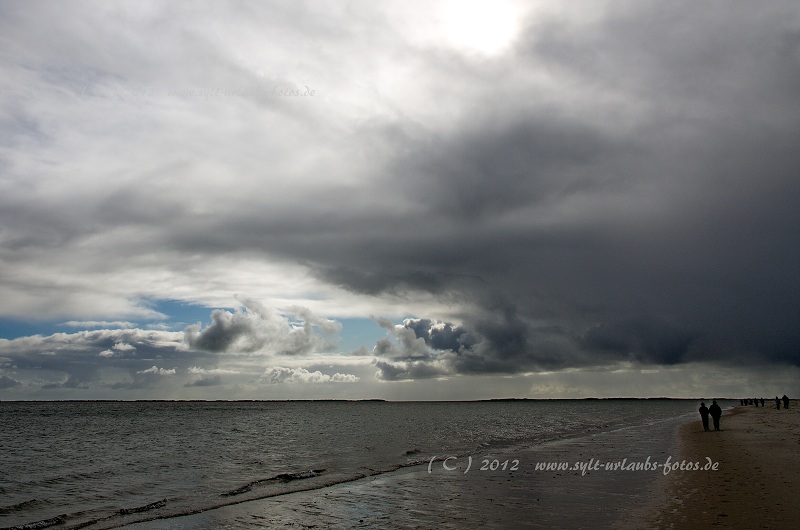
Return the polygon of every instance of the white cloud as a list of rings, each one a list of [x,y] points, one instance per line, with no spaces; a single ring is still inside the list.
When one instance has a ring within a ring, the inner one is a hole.
[[[150,375],[168,376],[176,374],[176,369],[174,368],[171,369],[159,368],[154,365],[150,368],[136,372],[137,374]]]
[[[288,383],[302,383],[306,384],[321,383],[353,383],[358,382],[360,378],[351,374],[346,374],[336,373],[332,375],[324,374],[318,370],[311,372],[303,368],[289,368],[277,366],[266,369],[260,380],[263,382],[271,384]]]
[[[244,307],[233,312],[222,310],[214,310],[211,315],[213,323],[204,329],[198,324],[187,327],[185,331],[185,341],[190,347],[205,351],[218,352],[270,353],[292,355],[307,354],[317,352],[330,346],[325,335],[329,337],[341,329],[341,325],[334,321],[318,317],[306,308],[294,307],[287,313],[296,315],[300,321],[294,322],[285,316],[277,314],[260,303],[251,299],[242,299]]]
[[[240,372],[236,370],[225,369],[219,368],[207,369],[195,366],[188,369],[188,373],[198,375],[214,375],[235,374],[239,374]]]
[[[60,324],[68,327],[85,328],[127,329],[136,327],[136,324],[132,322],[122,321],[78,321],[72,320]]]

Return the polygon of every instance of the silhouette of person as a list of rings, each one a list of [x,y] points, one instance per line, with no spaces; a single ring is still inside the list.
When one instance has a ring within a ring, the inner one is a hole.
[[[765,405],[765,401],[764,398],[760,398],[761,405],[762,409]]]
[[[788,409],[789,407],[789,398],[784,394],[782,398],[784,409]]]
[[[705,431],[709,431],[709,410],[706,406],[704,402],[701,402],[701,405],[699,409],[699,412],[701,416],[703,427]]]
[[[775,399],[776,409],[780,410],[781,406],[781,404],[780,397],[779,399],[776,395]]]
[[[712,404],[709,408],[709,412],[712,417],[714,425],[714,430],[719,431],[720,429],[719,424],[722,411],[720,407],[714,399]]]

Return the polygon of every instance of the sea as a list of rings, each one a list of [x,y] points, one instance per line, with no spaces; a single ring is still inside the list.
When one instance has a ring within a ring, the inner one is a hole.
[[[696,400],[640,399],[591,399],[583,400],[502,400],[463,402],[307,401],[106,401],[0,402],[0,528],[29,529],[60,525],[70,528],[123,527],[141,521],[198,513],[233,504],[280,495],[299,490],[321,490],[369,476],[392,473],[411,466],[426,466],[434,459],[484,454],[494,451],[508,452],[629,429],[647,430],[656,425],[676,425],[696,416]]]

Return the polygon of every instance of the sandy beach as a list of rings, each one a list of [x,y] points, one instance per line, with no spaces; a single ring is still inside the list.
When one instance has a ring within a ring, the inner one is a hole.
[[[676,529],[731,528],[749,528],[790,529],[798,527],[800,488],[800,409],[797,401],[792,401],[789,410],[776,410],[774,401],[766,401],[767,407],[737,407],[723,415],[720,432],[704,432],[699,417],[695,421],[681,426],[678,432],[680,457],[689,461],[705,461],[706,457],[720,464],[717,472],[692,471],[674,474],[666,492],[665,505],[650,522],[652,527]]]

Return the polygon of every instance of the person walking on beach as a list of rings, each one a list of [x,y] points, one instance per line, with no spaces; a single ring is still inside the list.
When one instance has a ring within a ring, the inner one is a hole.
[[[704,431],[709,431],[709,409],[706,407],[704,402],[701,402],[701,406],[700,406],[699,410],[701,417]]]
[[[713,400],[712,404],[709,408],[709,412],[713,419],[714,427],[715,432],[720,430],[719,424],[722,412],[721,409],[715,400]]]
[[[784,393],[784,395],[782,398],[784,406],[784,409],[788,409],[789,407],[789,398]]]
[[[777,396],[775,397],[776,409],[780,410],[781,406],[781,403],[780,398],[778,398]]]

